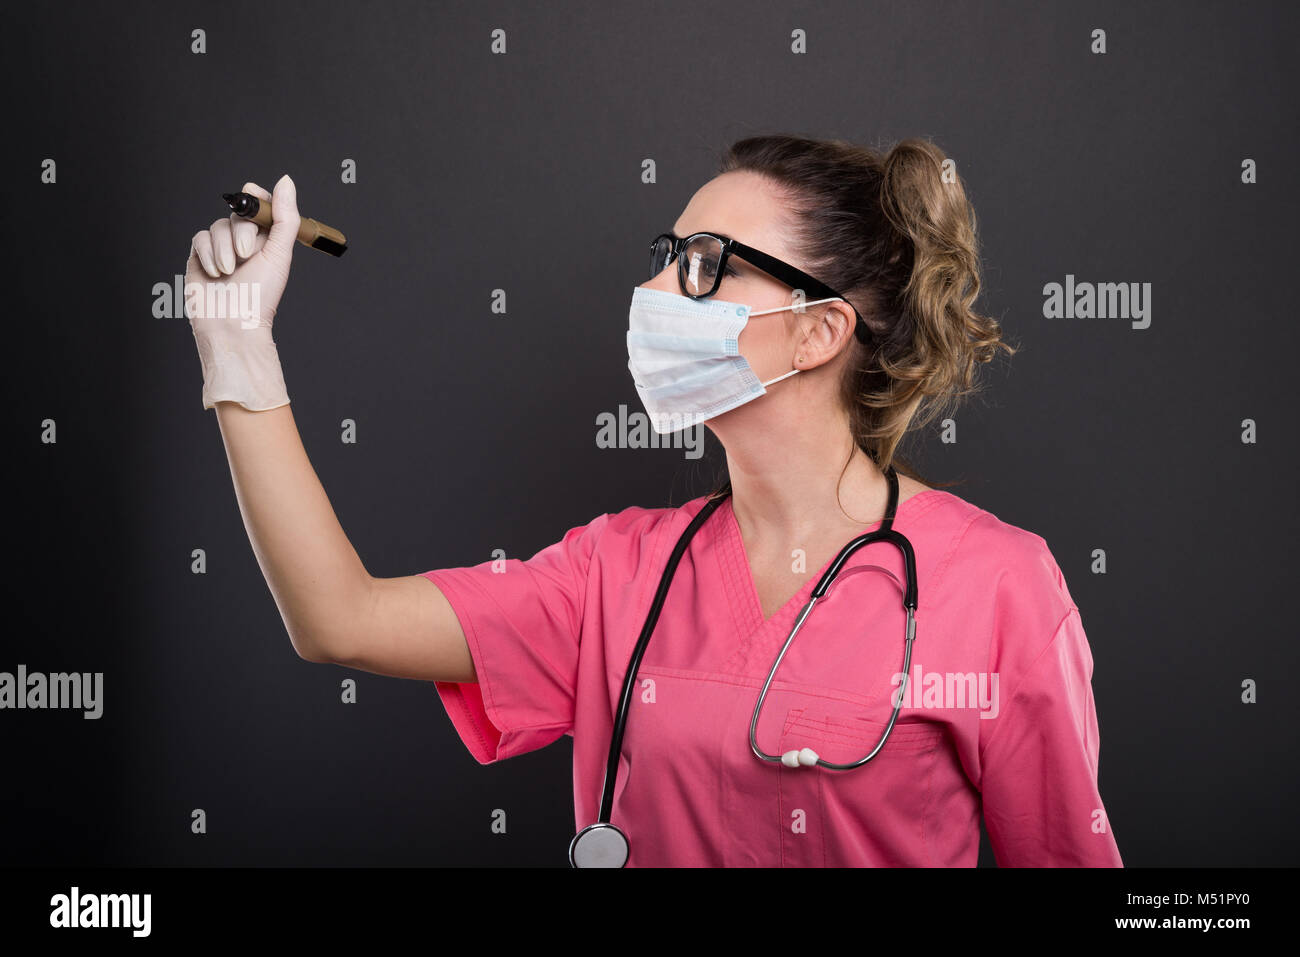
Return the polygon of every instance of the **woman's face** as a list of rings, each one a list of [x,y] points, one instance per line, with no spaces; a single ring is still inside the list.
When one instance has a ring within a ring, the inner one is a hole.
[[[680,237],[707,230],[728,236],[798,267],[803,265],[786,242],[789,231],[786,207],[772,183],[755,173],[737,171],[723,174],[705,184],[692,198],[672,228],[673,234]],[[806,316],[785,312],[750,318],[737,341],[739,350],[762,382],[791,371],[804,325],[822,310],[814,306]],[[753,312],[791,304],[793,289],[736,256],[729,257],[724,275],[712,299],[748,304]],[[646,288],[683,295],[677,273],[678,265],[676,259],[642,286]]]

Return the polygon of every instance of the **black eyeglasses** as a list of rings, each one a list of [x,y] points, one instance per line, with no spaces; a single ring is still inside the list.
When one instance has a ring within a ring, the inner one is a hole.
[[[815,300],[835,298],[847,300],[828,286],[793,266],[731,238],[708,232],[699,232],[680,238],[671,233],[660,234],[651,244],[650,278],[654,278],[675,259],[678,265],[677,273],[680,287],[684,295],[697,300],[708,298],[715,294],[727,269],[727,261],[732,254],[795,289],[803,291],[807,299]],[[870,339],[870,330],[854,306],[848,302],[856,317],[855,336],[865,343]]]

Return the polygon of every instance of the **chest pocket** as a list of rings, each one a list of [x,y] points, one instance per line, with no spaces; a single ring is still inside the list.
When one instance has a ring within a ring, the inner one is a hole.
[[[874,721],[857,715],[836,713],[824,707],[797,707],[788,709],[782,732],[782,752],[809,746],[823,759],[835,763],[855,762],[874,749],[884,732],[887,723]],[[930,723],[906,721],[900,714],[900,720],[896,721],[883,748],[865,767],[879,760],[902,754],[931,750],[938,746],[944,735],[943,728]]]
[[[931,789],[934,767],[944,759],[945,727],[931,722],[907,720],[901,713],[881,751],[867,763],[846,772],[819,767],[780,768],[778,812],[782,825],[782,866],[903,866],[929,863],[925,842],[933,800]],[[785,715],[779,753],[809,747],[825,761],[844,764],[858,761],[876,747],[887,723],[840,710],[833,704],[790,708]]]

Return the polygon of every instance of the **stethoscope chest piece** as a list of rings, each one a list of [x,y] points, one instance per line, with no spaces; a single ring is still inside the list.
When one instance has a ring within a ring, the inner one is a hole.
[[[584,828],[575,835],[571,842],[569,850],[570,865],[575,868],[590,867],[621,868],[625,866],[629,853],[629,844],[627,838],[618,827],[610,823],[597,822]]]

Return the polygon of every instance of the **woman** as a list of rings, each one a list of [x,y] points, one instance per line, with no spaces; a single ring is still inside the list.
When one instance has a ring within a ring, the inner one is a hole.
[[[633,295],[628,342],[634,384],[659,432],[706,422],[725,449],[729,486],[677,508],[631,508],[597,517],[533,556],[390,579],[370,577],[347,540],[301,447],[270,336],[270,319],[285,283],[298,217],[292,181],[276,184],[270,234],[243,220],[220,220],[194,237],[188,278],[259,282],[263,307],[256,329],[190,312],[204,368],[204,408],[216,408],[247,530],[294,647],[303,658],[433,682],[465,746],[485,765],[573,735],[576,825],[596,822],[625,675],[672,550],[697,515],[631,688],[609,819],[628,835],[627,866],[975,865],[981,812],[999,865],[1122,865],[1097,787],[1098,727],[1090,685],[1092,659],[1078,610],[1045,540],[923,481],[894,453],[905,431],[928,422],[970,389],[974,365],[1005,349],[997,322],[970,311],[979,287],[973,212],[945,156],[928,141],[904,140],[886,154],[841,143],[774,135],[739,141],[652,251],[652,275]],[[903,680],[906,566],[901,551],[879,542],[853,552],[782,658],[750,740],[751,715],[776,659],[821,575],[848,541],[886,520],[913,545],[918,596],[910,665]],[[855,770],[830,769],[870,753],[885,745]]]

